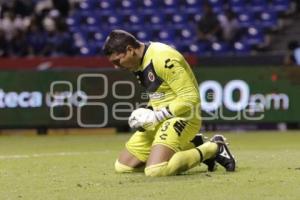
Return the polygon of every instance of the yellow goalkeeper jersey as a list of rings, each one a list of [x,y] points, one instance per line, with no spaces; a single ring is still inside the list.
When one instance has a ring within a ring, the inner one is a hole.
[[[165,107],[168,107],[169,111],[175,116],[182,117],[191,117],[200,116],[200,100],[198,84],[194,75],[189,65],[181,54],[170,46],[156,42],[151,42],[146,45],[141,63],[135,74],[149,93],[149,104],[155,110]]]

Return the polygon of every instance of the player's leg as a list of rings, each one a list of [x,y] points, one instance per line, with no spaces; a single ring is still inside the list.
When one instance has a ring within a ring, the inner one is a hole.
[[[126,173],[143,171],[143,170],[145,163],[137,158],[133,155],[125,148],[120,154],[118,158],[115,162],[115,168],[116,172],[122,173]]]
[[[187,170],[197,165],[201,162],[215,156],[217,151],[217,144],[213,142],[207,142],[196,148],[184,151],[180,151],[194,136],[199,129],[200,124],[197,124],[197,122],[186,121],[182,118],[174,118],[167,120],[162,124],[155,137],[151,151],[146,165],[145,172],[146,176],[163,176],[174,175]]]
[[[155,132],[148,132],[150,131],[145,132],[137,131],[132,136],[126,144],[126,148],[121,152],[118,158],[115,162],[115,170],[120,173],[127,173],[132,172],[143,171],[146,162],[150,153],[151,144],[152,144],[154,137]]]
[[[202,135],[204,134],[198,133],[197,133],[193,139],[188,143],[184,146],[182,150],[188,150],[199,146],[203,144],[204,144],[207,139],[207,138]],[[209,172],[215,171],[216,167],[216,163],[215,158],[212,158],[208,159],[202,162],[207,165],[208,169],[208,171],[211,171]]]

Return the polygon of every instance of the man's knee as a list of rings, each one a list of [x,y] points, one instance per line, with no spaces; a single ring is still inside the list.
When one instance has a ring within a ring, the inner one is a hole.
[[[167,162],[163,162],[163,163],[152,165],[149,166],[145,168],[145,172],[144,170],[146,176],[155,177],[166,176],[170,175],[167,171],[167,167],[168,163]]]
[[[183,152],[176,152],[168,162],[164,162],[159,164],[151,165],[145,168],[145,175],[148,176],[154,177],[161,176],[168,176],[175,175],[183,171],[187,171],[185,170],[189,169],[188,164],[183,164],[185,160],[185,157],[183,156]]]
[[[117,159],[115,163],[115,171],[119,173],[126,173],[139,172],[143,172],[144,170],[144,163],[142,163],[138,166],[136,167],[132,167],[128,166],[125,164],[120,163],[118,159]]]
[[[117,160],[116,159],[115,166],[115,171],[119,173],[129,173],[134,172],[134,168],[128,166],[121,163]]]

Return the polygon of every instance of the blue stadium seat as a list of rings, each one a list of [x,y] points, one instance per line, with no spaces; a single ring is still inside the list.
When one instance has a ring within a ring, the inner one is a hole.
[[[186,54],[190,53],[189,46],[191,43],[190,43],[183,41],[175,41],[175,45],[174,43],[176,49],[180,52],[184,54]]]
[[[259,25],[265,28],[276,28],[278,24],[278,17],[276,12],[272,11],[261,11],[263,12],[259,13],[259,21],[258,25]]]
[[[189,42],[191,43],[195,41],[197,37],[197,35],[196,31],[193,27],[186,25],[182,25],[184,26],[179,26],[175,28],[175,37],[176,41],[183,42],[183,41],[185,42]]]
[[[113,28],[119,26],[123,24],[123,15],[119,14],[116,13],[118,12],[112,12],[114,13],[108,12],[102,12],[98,14],[100,15],[99,16],[102,23],[102,26],[106,28]]]
[[[154,11],[155,10],[159,7],[159,0],[140,0],[139,2],[139,6],[142,11],[146,11],[150,10]]]
[[[251,51],[251,49],[249,45],[241,41],[237,41],[235,42],[234,42],[233,46],[234,52],[235,54],[240,55],[249,54]]]
[[[250,5],[250,7],[248,7],[252,10],[250,11],[256,12],[260,12],[266,10],[268,8],[268,4],[267,0],[251,0]]]
[[[76,30],[75,29],[72,33],[72,36],[75,44],[74,45],[79,48],[87,44],[87,32],[84,31],[80,29]]]
[[[95,2],[96,4],[95,0],[86,0],[82,1],[79,5],[79,9],[85,11],[93,10],[95,7]]]
[[[109,32],[107,30],[101,29],[97,26],[92,26],[94,27],[87,27],[86,30],[86,36],[88,41],[99,42],[104,42],[106,37],[107,36]]]
[[[135,0],[119,0],[117,8],[121,11],[124,12],[128,12],[133,13],[131,12],[136,12],[136,11],[138,7],[137,1]]]
[[[96,25],[100,25],[100,19],[99,19],[97,14],[95,12],[91,11],[82,11],[81,13],[80,20],[80,24],[83,25],[88,25],[92,26]]]
[[[211,52],[215,55],[222,55],[230,53],[231,51],[229,44],[228,44],[224,42],[213,42],[210,46]]]
[[[123,16],[124,21],[125,25],[130,26],[140,26],[144,25],[145,22],[144,15],[139,13],[140,12],[137,12],[133,13],[125,13]]]
[[[271,6],[271,8],[277,12],[281,12],[288,11],[290,9],[291,1],[289,0],[273,0]]]
[[[204,42],[199,42],[191,44],[188,47],[190,53],[197,54],[195,55],[202,56],[208,53],[209,51],[209,44]]]
[[[244,37],[244,42],[249,45],[251,46],[252,45],[258,45],[264,43],[264,34],[261,28],[256,27],[254,26],[250,26],[252,27],[248,27],[246,35]]]
[[[96,0],[95,7],[97,10],[102,11],[107,11],[114,12],[116,8],[116,0]]]
[[[67,18],[66,19],[66,24],[70,27],[79,27],[80,25],[80,21],[81,17],[80,12],[75,12],[75,13]]]
[[[174,26],[178,25],[185,24],[187,20],[187,15],[185,13],[181,13],[180,11],[180,13],[176,11],[168,11],[170,12],[166,12],[166,16],[165,19],[166,23]]]
[[[85,45],[87,46],[83,46],[79,48],[79,54],[82,56],[92,56],[96,55],[96,49],[94,45],[93,46],[91,45]]]
[[[192,24],[194,24],[200,20],[202,16],[203,13],[201,9],[203,8],[198,8],[196,9],[190,9],[186,10],[187,21]]]
[[[163,26],[165,22],[165,15],[161,12],[157,11],[159,12],[153,12],[155,13],[149,12],[145,13],[145,23],[148,24],[155,26]]]
[[[165,27],[163,28],[157,27],[159,28],[154,28],[153,31],[153,37],[158,41],[168,41],[170,44],[170,42],[174,42],[175,40],[175,31],[174,29],[170,27],[169,28]]]
[[[182,0],[180,5],[182,9],[186,11],[186,10],[190,10],[191,8],[191,10],[195,9],[199,10],[200,7],[201,9],[204,2],[204,0]]]
[[[152,33],[152,29],[147,29],[139,28],[134,31],[133,32],[136,37],[140,40],[144,42],[145,42],[149,41],[153,39]]]
[[[243,11],[243,12],[237,14],[237,18],[239,23],[239,26],[243,28],[244,27],[248,27],[254,25],[255,21],[254,14],[251,12],[247,11]]]
[[[246,9],[246,5],[245,0],[229,0],[229,5],[231,10],[237,13],[239,13],[245,10]]]
[[[217,13],[219,13],[223,11],[224,9],[224,4],[223,0],[208,0],[208,1],[212,7],[214,12]]]
[[[165,11],[172,10],[178,10],[179,8],[179,1],[177,0],[161,0],[160,4],[162,9]]]

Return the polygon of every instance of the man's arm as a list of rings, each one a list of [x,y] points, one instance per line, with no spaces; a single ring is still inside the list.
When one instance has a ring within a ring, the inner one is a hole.
[[[158,73],[159,76],[169,85],[171,90],[176,94],[176,99],[171,102],[168,106],[169,111],[175,116],[179,116],[194,109],[200,101],[199,92],[197,85],[195,82],[193,73],[177,60],[175,59],[170,59],[168,66],[174,66],[170,68],[163,66],[162,65]]]

